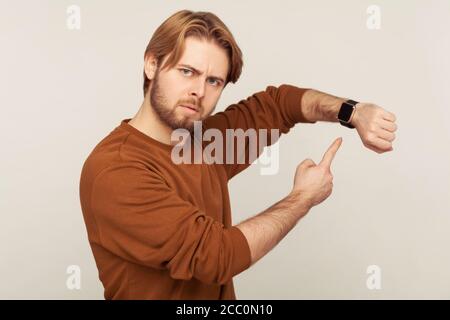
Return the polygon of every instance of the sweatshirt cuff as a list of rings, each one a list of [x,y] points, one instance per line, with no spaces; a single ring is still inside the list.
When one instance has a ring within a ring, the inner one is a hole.
[[[292,85],[284,84],[279,87],[286,91],[285,98],[285,102],[287,107],[287,111],[289,118],[293,120],[295,124],[296,123],[316,123],[316,121],[311,121],[306,119],[302,111],[301,102],[303,95],[306,91],[311,88],[300,88]]]
[[[229,228],[230,236],[232,242],[234,253],[232,264],[232,272],[233,276],[237,275],[250,267],[251,263],[251,254],[249,246],[246,238],[240,229],[234,226]]]

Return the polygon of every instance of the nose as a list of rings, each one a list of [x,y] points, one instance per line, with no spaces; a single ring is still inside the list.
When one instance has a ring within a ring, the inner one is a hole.
[[[204,97],[205,89],[205,83],[204,79],[201,78],[203,77],[199,77],[199,78],[194,81],[193,80],[192,86],[190,90],[190,94],[191,96],[195,96],[197,101]]]

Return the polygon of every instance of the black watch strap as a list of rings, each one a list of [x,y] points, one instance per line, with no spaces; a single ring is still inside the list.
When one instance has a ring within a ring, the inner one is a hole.
[[[349,128],[354,128],[354,127],[351,123],[350,125],[350,120],[355,109],[355,107],[358,102],[353,100],[348,100],[344,102],[343,102],[341,106],[340,110],[338,114],[338,119],[341,125],[345,126]]]

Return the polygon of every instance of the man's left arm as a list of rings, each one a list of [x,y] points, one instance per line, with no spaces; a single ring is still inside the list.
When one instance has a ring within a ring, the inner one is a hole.
[[[393,150],[392,143],[395,138],[395,132],[397,128],[395,115],[375,104],[360,102],[356,104],[352,116],[349,121],[356,129],[363,143],[367,148],[379,153],[389,152]],[[338,118],[338,114],[342,104],[349,99],[334,96],[314,89],[309,89],[303,95],[301,103],[301,111],[305,118],[310,121],[316,121],[339,122]]]

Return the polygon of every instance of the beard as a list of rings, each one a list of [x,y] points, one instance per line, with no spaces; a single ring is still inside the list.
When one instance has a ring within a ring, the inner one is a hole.
[[[162,89],[159,84],[158,78],[159,74],[159,70],[157,68],[150,91],[149,97],[151,105],[153,109],[161,121],[173,130],[182,128],[188,130],[192,134],[194,130],[194,120],[201,121],[201,118],[199,119],[184,115],[177,115],[178,104],[172,107],[169,106],[167,101],[168,101]],[[199,107],[199,113],[203,109]],[[195,104],[191,102],[187,103]]]

